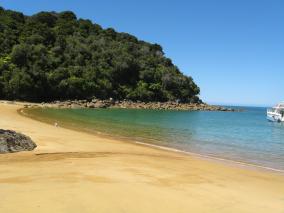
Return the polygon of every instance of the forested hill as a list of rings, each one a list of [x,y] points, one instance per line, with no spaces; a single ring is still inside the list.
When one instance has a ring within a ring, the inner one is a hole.
[[[21,13],[5,9],[0,6],[0,99],[36,101],[45,101],[71,99],[83,99],[93,97],[104,99],[112,98],[119,100],[124,99],[146,101],[166,101],[179,99],[183,102],[199,102],[199,89],[191,77],[183,75],[170,59],[165,57],[161,46],[157,44],[152,44],[139,40],[135,37],[126,33],[118,33],[113,28],[103,29],[99,24],[93,24],[90,20],[78,19],[74,13],[69,11],[59,13],[51,12],[41,12],[32,16],[26,16]]]

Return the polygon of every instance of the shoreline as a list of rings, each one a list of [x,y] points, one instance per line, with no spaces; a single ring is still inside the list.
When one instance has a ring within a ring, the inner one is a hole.
[[[136,140],[129,138],[117,135],[114,136],[110,134],[105,133],[101,133],[97,131],[95,132],[91,132],[87,130],[80,128],[79,129],[74,127],[73,127],[66,125],[60,127],[64,128],[79,132],[83,132],[92,135],[99,137],[103,139],[108,139],[121,141],[133,144],[137,144],[162,150],[188,155],[192,157],[198,157],[204,160],[212,160],[217,162],[218,163],[224,163],[228,164],[232,166],[241,166],[250,169],[259,169],[265,171],[275,172],[284,175],[284,170],[266,166],[240,161],[224,158],[213,156],[203,154],[195,152],[187,151],[168,146],[164,146],[145,142]],[[22,116],[24,116],[28,118],[51,125],[53,125],[52,124],[46,121],[35,116],[33,116],[23,111],[26,108],[22,108],[16,111]]]
[[[181,150],[169,147],[152,144],[143,142],[135,141],[134,143],[155,148],[172,152],[184,154],[188,155],[192,157],[197,157],[202,159],[203,160],[211,160],[218,163],[225,163],[228,165],[235,166],[239,166],[250,169],[257,170],[265,171],[270,172],[275,172],[281,175],[284,175],[284,170],[274,168],[265,166],[258,165],[256,164],[248,163],[240,161],[232,160],[224,158],[216,157],[208,155],[201,154],[199,153]]]
[[[139,144],[128,143],[123,141],[104,138],[89,134],[46,124],[21,115],[17,112],[24,104],[6,104],[0,101],[0,110],[1,114],[0,127],[6,129],[11,129],[24,133],[32,138],[39,147],[34,151],[0,155],[0,196],[6,197],[0,201],[0,211],[5,212],[22,212],[23,208],[27,212],[112,212],[129,212],[133,213],[152,212],[178,212],[185,213],[189,211],[198,212],[283,212],[284,177],[280,173],[259,169],[252,169],[241,166],[234,166],[186,154],[163,150]]]

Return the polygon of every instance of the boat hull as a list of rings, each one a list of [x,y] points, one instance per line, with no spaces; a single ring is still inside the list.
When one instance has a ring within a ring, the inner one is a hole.
[[[268,109],[267,110],[267,118],[269,121],[276,122],[284,122],[284,102],[281,102],[281,103],[272,108]]]
[[[272,114],[267,114],[267,120],[273,122],[284,122],[283,118],[284,120],[284,118],[281,117],[281,115],[275,115],[277,114],[270,115]]]

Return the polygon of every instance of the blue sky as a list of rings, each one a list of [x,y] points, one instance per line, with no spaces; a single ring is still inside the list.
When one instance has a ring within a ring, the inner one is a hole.
[[[41,11],[57,11],[72,10],[81,18],[86,18],[101,25],[105,28],[112,27],[118,31],[131,33],[143,40],[161,44],[165,52],[181,70],[185,74],[192,76],[201,89],[201,98],[207,103],[247,105],[260,105],[265,106],[274,104],[284,99],[284,0],[278,0],[180,0],[142,0],[106,0],[102,1],[88,0],[1,0],[0,5],[5,8],[20,11],[28,15]]]

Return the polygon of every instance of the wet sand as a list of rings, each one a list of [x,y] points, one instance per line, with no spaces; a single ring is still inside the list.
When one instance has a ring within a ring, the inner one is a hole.
[[[284,212],[284,175],[276,172],[215,161],[198,157],[125,142],[113,139],[101,137],[85,133],[45,124],[20,115],[17,111],[21,108],[22,104],[9,104],[2,102],[0,106],[0,128],[19,131],[31,137],[38,146],[35,151],[0,155],[0,212],[6,213],[41,212],[72,212],[127,212],[131,213],[146,212],[265,212]]]

